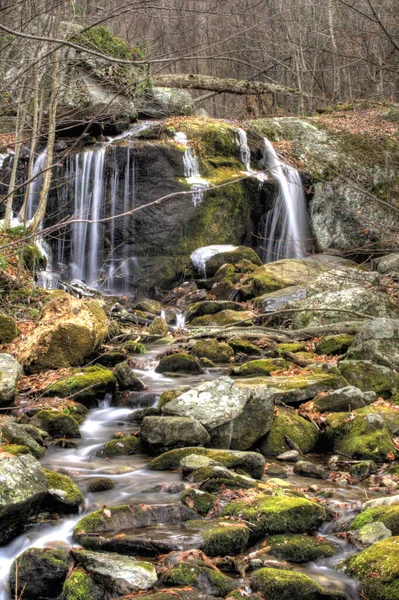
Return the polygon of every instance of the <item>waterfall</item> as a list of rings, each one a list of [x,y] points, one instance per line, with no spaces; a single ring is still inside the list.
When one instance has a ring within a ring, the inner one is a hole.
[[[247,172],[251,172],[251,167],[250,163],[251,159],[251,154],[247,138],[247,134],[245,130],[241,128],[237,128],[238,141],[240,148],[240,154],[241,162],[245,165],[245,169]]]
[[[280,159],[270,141],[265,138],[265,150],[263,160],[264,166],[269,169],[272,175],[279,183],[279,191],[274,208],[267,213],[264,228],[265,247],[263,254],[263,258],[266,263],[285,258],[299,258],[304,257],[308,254],[309,232],[306,201],[300,176],[297,170]]]
[[[188,142],[186,134],[182,132],[177,132],[175,135],[174,141],[186,147],[183,158],[185,177],[193,190],[192,199],[194,206],[195,207],[202,202],[203,198],[204,190],[208,188],[208,182],[201,177],[199,169],[199,165],[195,150],[188,146]]]
[[[40,197],[40,193],[43,181],[43,176],[41,172],[45,167],[47,150],[45,148],[37,157],[35,161],[32,174],[33,180],[30,185],[29,195],[27,207],[27,212],[26,216],[28,221],[32,219],[37,209],[39,202]]]

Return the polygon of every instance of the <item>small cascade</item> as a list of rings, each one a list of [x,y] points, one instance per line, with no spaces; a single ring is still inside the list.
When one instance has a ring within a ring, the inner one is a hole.
[[[249,147],[247,138],[247,134],[245,130],[241,128],[237,128],[238,141],[240,148],[240,154],[241,162],[245,165],[245,169],[247,172],[251,172],[251,152]]]
[[[27,212],[26,217],[28,221],[32,219],[38,207],[43,180],[43,176],[40,172],[45,168],[47,149],[44,149],[37,157],[35,161],[32,174],[33,180],[30,185],[29,196],[27,206]]]
[[[206,264],[209,259],[217,254],[232,251],[238,247],[231,245],[213,245],[211,246],[201,247],[195,250],[191,255],[191,260],[194,266],[198,272],[205,278],[207,277],[206,270]]]
[[[187,136],[182,132],[177,132],[175,135],[174,141],[186,147],[183,158],[184,168],[184,173],[188,183],[190,184],[193,191],[192,200],[195,207],[202,202],[203,198],[204,190],[209,187],[208,182],[201,177],[199,170],[199,165],[195,150],[188,146]]]
[[[280,159],[270,141],[265,137],[265,150],[263,160],[264,165],[279,183],[279,193],[274,208],[267,213],[264,228],[265,247],[263,254],[264,263],[270,262],[285,258],[299,258],[304,257],[308,254],[309,230],[306,201],[300,176],[297,170]]]
[[[46,260],[46,266],[45,270],[39,271],[38,270],[36,278],[38,286],[44,289],[50,290],[54,290],[58,288],[59,280],[59,274],[53,271],[53,259],[51,247],[49,245],[42,236],[38,236],[35,241],[36,246],[42,255]]]
[[[126,139],[130,137],[138,137],[142,133],[150,129],[155,126],[157,126],[157,122],[147,121],[141,121],[143,122],[138,122],[133,125],[130,129],[125,131],[118,135],[113,137],[108,137],[106,143],[109,144]]]

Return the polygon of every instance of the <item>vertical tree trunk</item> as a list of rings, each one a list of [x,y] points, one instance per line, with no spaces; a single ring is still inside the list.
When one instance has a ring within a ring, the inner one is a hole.
[[[333,69],[333,95],[334,99],[339,98],[340,90],[341,86],[340,73],[338,62],[338,47],[335,35],[334,14],[333,0],[328,0],[328,15],[330,34],[333,51],[332,57]]]
[[[14,194],[17,172],[20,152],[21,147],[26,115],[27,111],[26,106],[22,106],[23,94],[21,94],[19,100],[17,115],[15,134],[16,136],[14,157],[13,158],[13,162],[8,189],[8,196],[6,204],[4,223],[4,230],[10,229],[11,223],[13,206]]]

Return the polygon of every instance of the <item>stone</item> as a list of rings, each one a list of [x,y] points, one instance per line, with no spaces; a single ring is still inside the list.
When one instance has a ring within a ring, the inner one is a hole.
[[[374,391],[365,392],[353,386],[347,386],[347,387],[332,391],[332,392],[318,396],[314,400],[314,408],[320,412],[341,412],[353,410],[366,406],[377,400],[377,395]]]
[[[339,368],[344,378],[348,381],[350,385],[357,387],[364,391],[373,391],[384,397],[388,397],[399,388],[399,376],[394,370],[382,365],[376,365],[370,361],[360,360],[343,360],[339,362]]]
[[[80,300],[68,294],[57,291],[57,295],[44,307],[34,330],[28,334],[19,347],[18,359],[24,366],[25,370],[34,373],[46,370],[79,365],[88,357],[93,354],[104,340],[108,331],[108,320],[99,302],[95,300]]]
[[[94,364],[98,364],[108,368],[112,368],[119,363],[124,362],[126,359],[125,353],[122,351],[116,350],[106,352],[98,357],[94,362]]]
[[[83,495],[78,486],[74,483],[70,477],[47,469],[44,469],[48,484],[48,498],[46,499],[46,503],[49,508],[53,510],[65,513],[73,513],[78,511],[84,500]]]
[[[377,471],[377,465],[372,461],[368,460],[362,461],[355,464],[351,465],[349,469],[349,473],[353,479],[358,479],[363,480],[367,478]]]
[[[233,338],[227,341],[229,346],[233,349],[234,353],[238,354],[242,354],[250,356],[255,355],[261,356],[262,352],[260,348],[254,344],[246,340],[238,338]]]
[[[333,355],[340,355],[344,354],[349,348],[353,342],[356,336],[345,334],[340,334],[338,335],[332,335],[324,336],[321,340],[316,347],[316,351],[318,354]]]
[[[90,575],[84,570],[80,568],[75,568],[68,576],[63,586],[62,595],[63,600],[99,600],[101,597]]]
[[[163,337],[167,335],[168,333],[168,327],[165,321],[162,317],[158,316],[159,317],[155,317],[148,329],[149,334],[152,335]]]
[[[12,317],[3,313],[0,313],[0,344],[8,344],[12,342],[19,334],[19,330],[15,321]]]
[[[22,445],[28,448],[29,452],[36,458],[41,459],[44,455],[44,449],[40,443],[32,436],[27,425],[19,424],[9,421],[4,424],[1,430],[3,438],[12,444]]]
[[[203,455],[190,454],[182,458],[180,462],[180,466],[183,473],[190,473],[198,469],[210,466],[220,466],[220,463],[218,463],[207,456]]]
[[[50,436],[56,438],[58,437],[63,438],[80,438],[81,436],[79,428],[79,424],[75,418],[72,415],[63,413],[56,410],[41,410],[31,419],[31,424],[36,426],[47,432]]]
[[[392,532],[381,522],[368,523],[355,531],[350,532],[349,537],[350,542],[359,550],[363,549],[377,542],[388,538],[392,536]]]
[[[134,454],[139,454],[142,450],[142,446],[139,438],[135,436],[131,435],[132,436],[126,436],[119,439],[115,439],[108,442],[104,445],[104,447],[96,452],[96,455],[106,458],[112,458],[118,456]]]
[[[155,568],[151,563],[137,560],[128,556],[124,556],[114,553],[91,552],[84,550],[73,550],[72,552],[75,559],[83,566],[85,570],[92,574],[96,582],[102,585],[112,594],[122,595],[152,588],[157,582],[157,576]]]
[[[262,263],[259,257],[253,249],[244,246],[240,246],[232,250],[224,252],[219,252],[207,260],[206,265],[206,273],[207,277],[211,277],[215,275],[219,268],[226,263],[235,265],[245,259],[256,265],[261,265]]]
[[[265,358],[261,359],[251,360],[239,366],[234,366],[231,371],[232,375],[243,378],[248,377],[269,376],[274,371],[278,371],[287,368],[287,362],[281,358]]]
[[[186,417],[149,416],[144,418],[141,428],[141,437],[144,443],[148,444],[153,449],[159,451],[164,451],[173,448],[185,447],[189,444],[202,446],[208,444],[210,440],[210,435],[197,419]]]
[[[399,535],[399,506],[396,504],[392,505],[382,505],[365,509],[355,518],[351,524],[351,530],[359,529],[368,524],[377,522],[385,525],[390,530],[393,535]]]
[[[296,462],[294,466],[294,472],[295,474],[307,477],[311,477],[319,479],[328,479],[328,472],[323,468],[310,462],[301,460]]]
[[[215,339],[202,339],[195,343],[191,350],[192,354],[198,358],[202,359],[205,358],[215,363],[228,363],[234,356],[234,351],[227,343],[219,342]]]
[[[253,303],[255,307],[260,309],[263,312],[274,311],[282,308],[292,302],[296,302],[302,300],[306,295],[306,288],[300,285],[296,285],[294,286],[289,286],[273,292],[266,293],[253,299]]]
[[[47,494],[48,486],[47,480],[39,462],[32,455],[23,455],[19,457],[4,457],[0,456],[0,544],[4,545],[24,529],[27,523],[28,519],[39,511],[42,503]]]
[[[300,453],[296,450],[289,450],[280,454],[276,457],[278,461],[279,460],[288,462],[292,462],[294,463],[300,460]]]
[[[385,275],[397,275],[399,272],[399,253],[392,253],[387,255],[383,256],[375,261],[377,264],[377,269],[378,273]]]
[[[382,318],[378,318],[370,321],[365,324],[356,336],[350,350],[350,359],[368,360],[375,364],[382,365],[391,369],[399,370],[399,319]]]
[[[195,510],[199,514],[203,516],[209,513],[209,511],[213,509],[215,505],[215,499],[213,495],[203,491],[191,488],[184,490],[181,496],[181,501],[189,508]]]
[[[5,407],[11,405],[15,399],[17,384],[22,372],[22,367],[16,359],[9,355],[1,353],[0,356],[0,406]]]
[[[222,489],[248,489],[257,487],[257,482],[252,478],[234,473],[230,470],[223,466],[209,466],[195,470],[188,476],[188,480],[192,483],[200,483],[200,489],[214,494]]]
[[[229,596],[231,592],[239,586],[238,581],[220,572],[217,572],[201,561],[200,563],[186,562],[182,560],[168,569],[162,576],[162,584],[175,587],[176,586],[194,587],[202,592],[201,596],[206,594],[208,598],[219,597],[225,597]]]
[[[242,312],[230,310],[224,310],[212,315],[205,315],[201,317],[195,317],[191,322],[191,326],[195,327],[222,326],[230,324],[238,323],[244,320],[251,319],[256,315],[250,311],[244,311]]]
[[[330,595],[330,589],[325,592],[322,587],[307,575],[293,571],[268,567],[256,570],[251,577],[251,588],[255,591],[260,592],[264,598],[270,598],[275,597],[281,600],[318,600],[323,598],[333,600],[345,600],[346,596],[343,592],[336,595]]]
[[[337,546],[319,536],[311,536],[298,534],[294,535],[281,534],[268,537],[267,544],[272,549],[268,552],[280,560],[284,560],[296,563],[305,563],[322,558],[327,558],[332,556],[337,553]]]
[[[75,370],[73,375],[63,378],[48,386],[45,390],[45,395],[51,397],[68,398],[72,396],[77,401],[90,408],[98,406],[98,400],[103,398],[107,394],[115,395],[116,379],[112,372],[108,369],[99,365],[95,365]]]
[[[207,300],[205,301],[197,302],[187,307],[186,314],[186,319],[187,323],[191,322],[194,318],[199,317],[206,315],[213,315],[225,310],[238,311],[244,311],[243,307],[240,303],[231,301],[219,300],[221,301],[213,301]]]
[[[292,450],[286,440],[286,435],[297,445],[304,454],[314,449],[319,437],[319,431],[316,426],[299,415],[292,409],[279,407],[278,412],[275,416],[270,431],[260,445],[260,452],[266,456],[278,456],[285,452]]]
[[[144,298],[134,305],[133,309],[159,316],[161,315],[162,307],[161,303],[155,300],[147,298]]]
[[[382,506],[393,506],[399,504],[399,495],[393,495],[395,496],[390,496],[373,499],[368,501],[364,502],[362,506],[362,510],[378,508]]]
[[[118,382],[119,388],[121,390],[129,390],[140,391],[145,389],[145,385],[134,373],[128,362],[124,361],[116,365],[113,372]]]
[[[208,431],[232,420],[242,412],[250,397],[250,391],[247,389],[240,389],[236,387],[233,380],[227,376],[223,376],[213,381],[204,383],[196,388],[185,393],[167,403],[163,408],[164,413],[168,415],[179,416],[189,416],[199,421]]]
[[[234,450],[247,450],[256,446],[257,442],[265,436],[270,430],[272,426],[274,418],[274,391],[267,389],[260,389],[253,391],[241,414],[236,417],[233,422],[232,433],[230,444],[230,448]]]
[[[162,357],[155,370],[158,373],[176,374],[177,373],[191,374],[195,375],[203,373],[203,369],[197,360],[192,356],[185,353],[177,353]]]
[[[37,600],[41,598],[57,598],[61,592],[68,570],[68,552],[62,549],[42,548],[29,548],[22,553],[13,563],[10,570],[9,581],[10,589],[17,590],[18,597],[28,600]]]
[[[96,478],[90,479],[87,485],[87,491],[91,493],[95,493],[103,491],[107,491],[112,489],[115,487],[115,483],[112,479],[105,477],[94,477]]]

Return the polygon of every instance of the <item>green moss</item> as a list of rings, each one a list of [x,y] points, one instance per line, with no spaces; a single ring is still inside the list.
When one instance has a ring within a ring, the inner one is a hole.
[[[320,585],[306,575],[301,573],[281,569],[267,568],[263,568],[254,572],[251,578],[251,586],[254,591],[262,592],[264,598],[272,598],[276,597],[280,600],[319,600],[323,591]]]
[[[320,354],[333,355],[337,355],[344,354],[352,344],[354,339],[354,335],[343,334],[338,335],[333,335],[325,336],[316,347],[316,351]]]
[[[93,600],[95,589],[95,587],[91,578],[85,570],[81,569],[75,569],[66,580],[63,587],[63,600]]]
[[[47,432],[53,437],[80,438],[79,423],[73,416],[59,412],[55,410],[40,410],[32,420],[32,423]]]
[[[241,377],[252,377],[268,375],[275,371],[286,368],[287,364],[285,360],[279,358],[273,359],[261,359],[249,361],[238,367],[233,367],[232,374]]]
[[[225,597],[231,591],[239,585],[238,581],[232,579],[221,573],[207,567],[191,562],[182,562],[171,567],[162,577],[163,582],[173,586],[177,585],[192,586],[198,588],[202,591],[215,596]]]
[[[74,34],[73,37],[74,42],[87,48],[101,52],[115,58],[120,58],[126,60],[136,60],[138,55],[137,51],[133,49],[121,38],[112,34],[110,30],[103,26],[94,26],[80,34]]]
[[[389,396],[399,388],[399,376],[393,371],[389,372],[386,368],[382,368],[367,361],[349,360],[339,361],[339,368],[342,374],[347,380],[352,385],[359,388],[364,391],[374,391],[379,395],[385,397]]]
[[[216,363],[228,363],[233,358],[234,354],[233,350],[227,343],[219,342],[215,339],[203,339],[196,342],[192,348],[191,352],[198,358],[205,358]]]
[[[154,315],[161,316],[162,306],[158,301],[146,298],[138,302],[133,308],[137,311],[142,311],[145,313],[150,313]]]
[[[16,456],[20,456],[25,454],[29,454],[31,453],[28,447],[24,445],[20,444],[2,444],[1,447],[1,452],[15,455]],[[1,454],[0,452],[0,456],[1,458]]]
[[[51,471],[47,469],[43,469],[47,479],[49,488],[50,489],[60,490],[66,494],[62,496],[62,506],[69,506],[73,512],[78,510],[84,499],[83,495],[76,484],[72,480],[70,477]]]
[[[261,453],[268,456],[276,456],[291,449],[286,440],[286,436],[289,435],[290,439],[300,448],[303,453],[307,453],[314,449],[318,439],[318,431],[316,426],[299,415],[294,410],[286,408],[279,407],[270,431],[261,445]]]
[[[231,521],[215,520],[208,521],[204,520],[195,520],[184,523],[187,528],[200,531],[202,537],[204,541],[203,550],[207,556],[224,556],[238,553],[243,551],[247,545],[249,540],[249,531],[247,526],[243,523],[235,523]]]
[[[45,390],[45,395],[64,398],[73,396],[75,400],[82,402],[83,404],[92,403],[97,404],[98,397],[107,393],[114,393],[116,386],[116,380],[112,372],[108,369],[97,365],[76,370],[74,375],[60,380],[48,386]]]
[[[6,344],[10,343],[18,336],[20,332],[13,318],[5,314],[0,314],[0,344]]]
[[[165,321],[162,317],[155,317],[148,329],[150,335],[165,336],[167,335],[168,331],[168,327]]]
[[[112,457],[125,455],[136,454],[140,453],[142,451],[141,447],[141,443],[139,439],[135,436],[127,436],[120,439],[112,440],[106,443],[103,448],[97,452],[98,456],[110,458]]]
[[[399,596],[399,537],[392,537],[376,543],[356,555],[349,558],[340,565],[346,572],[360,580],[361,586],[360,590],[363,596],[375,600],[396,600]]]
[[[288,285],[285,282],[277,278],[271,274],[265,273],[259,270],[254,273],[249,279],[251,287],[251,291],[254,297],[273,292],[282,289]]]
[[[337,548],[329,542],[319,537],[315,537],[303,535],[278,535],[267,538],[267,545],[271,547],[270,553],[281,560],[285,560],[296,563],[304,563],[316,560],[320,558],[326,558],[332,556],[337,553]]]
[[[394,536],[399,534],[399,505],[394,505],[392,506],[383,506],[376,508],[368,509],[360,513],[351,524],[351,528],[358,529],[367,524],[374,522],[381,522],[391,531]]]
[[[198,490],[192,488],[188,488],[182,492],[181,497],[181,501],[190,508],[191,508],[201,515],[206,515],[214,507],[215,503],[215,499],[213,495],[206,492],[202,492]]]
[[[45,269],[47,264],[46,258],[40,253],[39,249],[35,246],[26,246],[23,250],[22,254],[22,258],[24,266],[31,272]]]
[[[373,473],[377,471],[377,466],[371,459],[366,461],[362,461],[358,463],[352,465],[349,469],[349,473],[353,478],[362,480],[367,478]]]
[[[184,353],[176,353],[178,354],[173,354],[162,357],[158,365],[155,370],[158,373],[178,373],[199,374],[203,372],[203,370],[198,361],[194,357]]]
[[[300,343],[280,343],[275,346],[275,350],[278,355],[282,355],[283,356],[287,353],[293,353],[306,351],[306,346]]]
[[[106,491],[115,488],[115,483],[112,479],[104,477],[98,477],[90,480],[87,485],[87,490],[92,493],[94,493],[102,491]]]
[[[226,505],[221,514],[223,516],[232,516],[240,518],[250,524],[251,533],[255,537],[277,533],[304,533],[311,532],[317,529],[326,518],[326,514],[324,508],[304,498],[300,498],[284,496],[261,496],[251,503],[244,501],[233,501]]]
[[[216,314],[197,317],[191,321],[191,325],[195,327],[199,327],[213,325],[221,326],[229,324],[236,323],[253,316],[253,314],[247,311],[243,312],[230,310],[223,310]]]
[[[126,359],[124,352],[116,350],[112,350],[103,354],[95,360],[95,363],[101,365],[105,367],[112,367],[116,365],[121,362],[125,361]]]
[[[144,354],[146,353],[146,349],[144,345],[145,344],[138,343],[131,340],[124,345],[124,349],[129,353],[127,354]]]
[[[243,339],[235,338],[236,339],[231,339],[227,342],[229,346],[233,349],[234,353],[244,354],[249,355],[260,355],[263,353],[259,347],[252,343]]]

